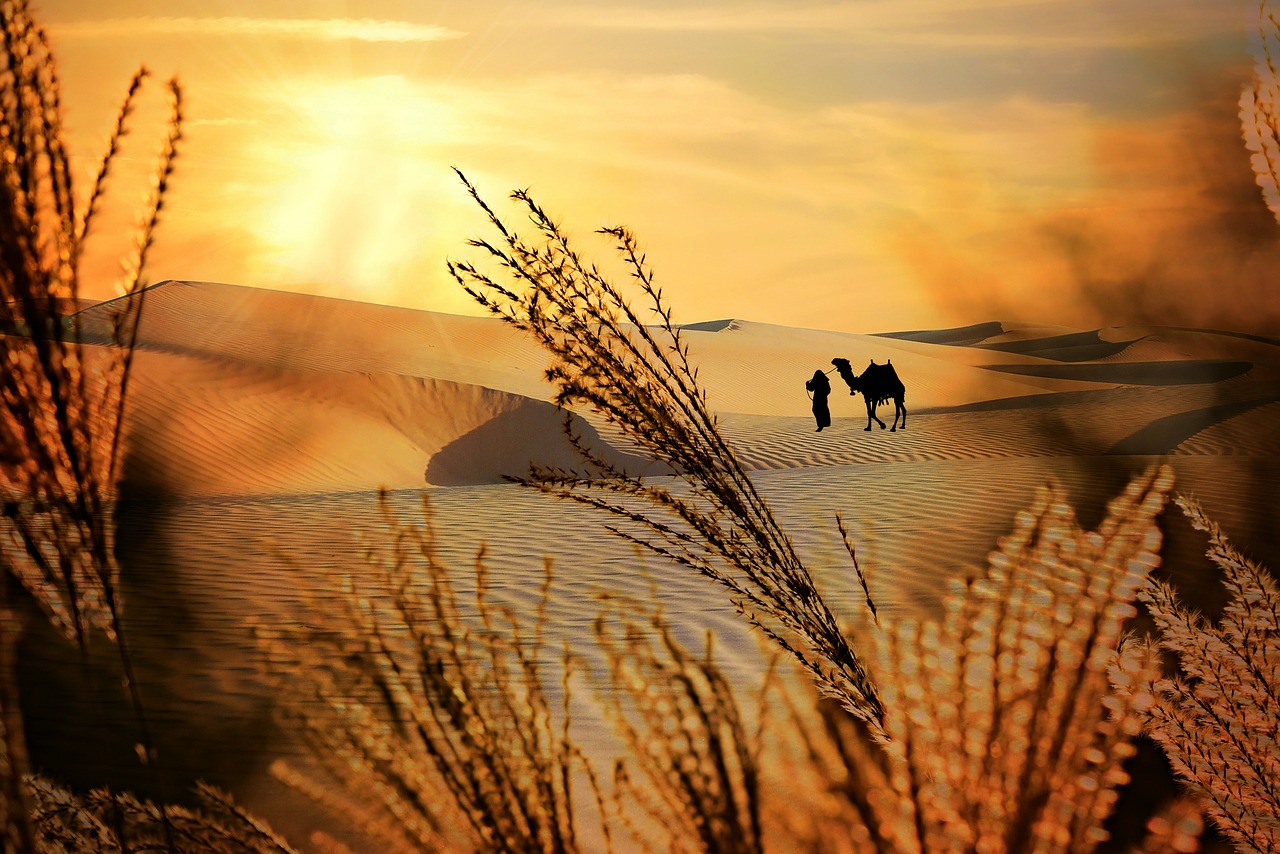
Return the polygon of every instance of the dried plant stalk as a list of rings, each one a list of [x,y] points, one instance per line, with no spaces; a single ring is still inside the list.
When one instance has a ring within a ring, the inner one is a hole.
[[[818,730],[805,715],[794,719],[805,737],[813,773],[846,802],[837,815],[857,841],[856,850],[883,852],[1077,852],[1108,850],[1105,823],[1128,776],[1122,764],[1134,751],[1145,701],[1124,686],[1158,673],[1153,657],[1119,643],[1140,584],[1158,562],[1159,532],[1155,522],[1172,479],[1168,469],[1138,479],[1113,503],[1097,532],[1082,532],[1058,491],[1045,489],[993,554],[986,577],[954,585],[940,621],[888,620],[873,668],[885,702],[887,742],[878,752],[844,720],[827,715]],[[1141,851],[1194,851],[1201,828],[1194,805],[1181,800],[1151,821]],[[1122,671],[1127,676],[1113,687],[1110,679]]]
[[[78,203],[63,135],[59,86],[48,42],[24,0],[0,3],[0,291],[0,537],[0,570],[26,588],[57,628],[87,651],[88,633],[96,627],[116,640],[124,678],[139,726],[143,754],[149,757],[151,740],[126,644],[121,634],[119,589],[110,508],[116,484],[125,398],[142,299],[137,293],[181,139],[181,91],[171,80],[172,112],[152,194],[121,288],[129,297],[113,315],[112,348],[86,348],[76,317],[80,295],[79,264],[146,71],[134,75],[88,196]],[[0,652],[4,738],[0,743],[7,839],[19,850],[31,850],[30,808],[21,783],[27,769],[17,695],[13,638],[18,625],[8,601],[0,601],[0,618],[5,636]]]
[[[5,367],[0,376],[0,560],[45,609],[58,628],[82,644],[91,626],[113,635],[118,631],[118,571],[114,561],[108,503],[113,497],[127,383],[142,300],[136,296],[181,139],[181,93],[175,81],[168,84],[174,104],[153,190],[121,288],[135,298],[123,301],[114,316],[114,341],[125,346],[88,351],[75,318],[80,292],[79,263],[146,71],[139,71],[131,83],[87,199],[77,205],[62,129],[58,83],[49,47],[26,2],[6,2],[0,12],[0,219],[0,355]]]
[[[709,633],[704,655],[694,656],[676,639],[657,606],[616,598],[600,611],[595,624],[595,638],[607,661],[607,680],[600,692],[609,715],[626,748],[626,754],[615,763],[613,797],[614,808],[633,843],[646,850],[762,853],[765,841],[762,826],[761,733],[748,727],[730,682],[714,661]]]
[[[1194,501],[1182,497],[1177,501],[1195,528],[1209,534],[1208,556],[1220,569],[1230,598],[1217,625],[1181,607],[1170,585],[1151,578],[1139,594],[1160,630],[1148,655],[1164,650],[1175,655],[1182,673],[1168,678],[1133,681],[1134,692],[1151,704],[1146,712],[1148,731],[1162,747],[1178,775],[1203,802],[1210,819],[1241,851],[1268,852],[1280,849],[1280,667],[1280,588],[1261,566],[1240,554]]]
[[[251,815],[220,790],[201,784],[196,790],[201,809],[168,806],[163,809],[152,803],[105,790],[95,790],[80,796],[43,778],[30,778],[26,785],[33,808],[33,820],[37,831],[34,847],[25,850],[43,852],[121,852],[165,851],[195,854],[295,854],[294,849],[261,820]]]
[[[1280,223],[1280,146],[1277,136],[1280,131],[1280,76],[1277,72],[1277,57],[1280,53],[1280,23],[1268,7],[1267,0],[1259,3],[1259,14],[1254,53],[1255,59],[1253,82],[1243,90],[1239,103],[1239,113],[1244,141],[1249,152],[1252,169],[1266,205]]]
[[[876,689],[782,528],[719,432],[684,342],[633,236],[624,228],[601,229],[612,240],[656,318],[655,326],[646,326],[617,287],[579,256],[564,233],[524,190],[511,194],[536,227],[537,240],[527,241],[508,228],[459,172],[465,186],[499,234],[499,241],[474,240],[470,243],[502,267],[511,284],[502,284],[470,262],[450,262],[447,269],[471,296],[494,315],[534,337],[554,359],[545,376],[557,387],[556,403],[565,408],[588,406],[674,472],[679,490],[656,479],[643,479],[608,464],[566,425],[566,432],[585,464],[582,472],[534,466],[519,483],[603,510],[621,520],[609,530],[722,584],[745,617],[799,661],[823,689],[878,732],[883,711]]]
[[[346,576],[339,597],[314,602],[323,628],[259,631],[274,671],[294,698],[285,711],[328,774],[329,781],[294,767],[279,768],[283,780],[338,812],[387,850],[435,850],[457,845],[484,851],[580,851],[574,816],[572,779],[581,757],[570,737],[567,702],[558,715],[544,684],[544,637],[550,573],[529,635],[515,614],[488,601],[483,554],[477,556],[473,615],[463,613],[447,568],[437,560],[429,517],[423,526],[400,523],[383,496],[383,507],[391,541],[389,553],[370,550],[367,581]],[[335,793],[330,781],[338,781],[343,792]]]
[[[1136,481],[1111,506],[1097,533],[1082,533],[1059,493],[1045,489],[991,557],[988,577],[961,584],[946,598],[942,622],[899,622],[887,631],[877,669],[886,700],[889,760],[887,782],[898,797],[881,830],[898,851],[1089,851],[1105,838],[1103,823],[1114,805],[1117,788],[1129,779],[1121,764],[1134,752],[1132,740],[1141,726],[1134,703],[1111,690],[1107,675],[1139,585],[1158,560],[1159,530],[1154,523],[1172,479],[1168,469]]]

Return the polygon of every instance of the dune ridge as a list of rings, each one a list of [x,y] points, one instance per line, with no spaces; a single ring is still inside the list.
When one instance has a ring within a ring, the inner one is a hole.
[[[137,393],[129,418],[129,483],[144,492],[183,495],[288,494],[489,483],[524,473],[530,462],[573,465],[544,374],[548,359],[530,340],[494,318],[466,317],[214,283],[172,281],[149,287],[139,340]],[[713,408],[748,469],[765,470],[841,465],[1125,453],[1224,453],[1228,442],[1262,443],[1218,425],[1269,407],[1280,379],[1280,345],[1264,338],[1201,330],[1119,327],[1090,330],[994,321],[948,330],[861,334],[790,328],[737,318],[686,324],[681,328]],[[865,406],[833,375],[833,428],[815,436],[803,382],[837,356],[850,359],[858,371],[871,361],[893,363],[907,387],[908,429],[897,434],[865,433]],[[611,459],[636,472],[655,473],[619,433],[589,414],[578,426]],[[76,316],[88,339],[104,335],[117,302],[87,307]]]

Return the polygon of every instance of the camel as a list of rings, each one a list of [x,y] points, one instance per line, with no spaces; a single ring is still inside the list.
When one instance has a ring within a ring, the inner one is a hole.
[[[887,426],[876,414],[877,407],[891,399],[895,402],[895,416],[890,432],[897,432],[900,417],[902,429],[906,428],[905,388],[890,361],[884,365],[877,365],[873,360],[861,375],[855,375],[848,359],[836,358],[831,361],[848,386],[852,395],[862,392],[867,409],[868,421],[865,431],[871,431],[873,419],[883,430]]]

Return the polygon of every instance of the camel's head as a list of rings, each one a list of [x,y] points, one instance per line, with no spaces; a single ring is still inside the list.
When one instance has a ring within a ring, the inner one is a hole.
[[[852,370],[850,361],[842,358],[833,358],[831,361],[839,374],[849,387],[851,394],[856,394],[858,390],[857,382],[858,378]]]

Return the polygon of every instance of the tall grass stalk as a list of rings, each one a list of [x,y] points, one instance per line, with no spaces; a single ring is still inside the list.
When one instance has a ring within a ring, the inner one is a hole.
[[[571,432],[585,471],[534,468],[520,483],[603,510],[622,521],[609,529],[727,586],[744,615],[795,657],[824,694],[838,698],[854,718],[827,718],[821,731],[834,746],[823,752],[812,737],[807,752],[819,770],[842,767],[840,812],[864,851],[905,852],[1091,851],[1102,845],[1141,723],[1141,700],[1109,682],[1109,670],[1154,675],[1151,657],[1117,664],[1122,626],[1135,612],[1136,591],[1158,559],[1160,534],[1155,522],[1173,478],[1167,468],[1133,481],[1096,532],[1082,532],[1058,491],[1045,490],[994,552],[986,576],[959,583],[946,599],[942,621],[892,620],[865,639],[878,653],[869,668],[857,660],[783,533],[717,431],[682,338],[629,231],[605,228],[658,319],[647,327],[612,282],[576,254],[562,230],[523,190],[511,194],[536,229],[536,240],[525,240],[508,227],[464,177],[463,182],[501,239],[470,241],[505,272],[501,283],[473,263],[451,262],[448,269],[473,298],[495,315],[533,336],[554,358],[547,372],[561,406],[589,406],[676,473],[683,491],[618,470]],[[1193,807],[1182,801],[1153,823],[1148,845],[1193,849],[1200,826]],[[663,749],[631,737],[632,747],[655,769]],[[856,571],[867,588],[841,519],[836,521]],[[883,744],[882,752],[864,741],[858,720]],[[867,594],[868,611],[876,626],[883,621]]]
[[[1164,750],[1179,777],[1203,802],[1208,815],[1240,851],[1267,852],[1280,850],[1280,590],[1266,570],[1237,550],[1195,502],[1181,497],[1179,504],[1195,528],[1208,533],[1208,556],[1220,570],[1230,598],[1217,624],[1183,607],[1168,583],[1150,578],[1140,593],[1159,630],[1153,641],[1137,646],[1149,657],[1163,651],[1175,658],[1181,672],[1166,678],[1126,679],[1124,684],[1150,706],[1145,710],[1147,729]]]
[[[0,19],[4,50],[0,57],[0,219],[0,353],[6,368],[0,375],[0,496],[4,508],[0,552],[7,571],[25,586],[63,632],[83,645],[92,626],[115,636],[119,629],[118,570],[114,562],[109,503],[114,493],[125,397],[142,299],[127,300],[114,316],[116,348],[86,348],[74,318],[80,300],[80,261],[146,71],[134,76],[87,197],[77,200],[63,138],[58,81],[47,42],[24,2],[5,3]],[[171,80],[172,111],[149,205],[142,218],[135,246],[129,251],[121,291],[137,292],[181,139],[181,91]]]
[[[203,784],[196,788],[200,809],[159,805],[101,788],[80,795],[39,776],[25,782],[36,830],[32,847],[12,850],[47,852],[99,852],[109,854],[129,852],[178,851],[194,854],[296,854],[295,850],[264,822],[249,813],[224,792]]]
[[[314,601],[319,628],[259,632],[274,668],[294,698],[286,712],[329,778],[340,782],[340,791],[299,767],[277,766],[278,776],[331,809],[387,851],[439,850],[460,845],[483,851],[582,851],[575,820],[572,779],[583,758],[569,735],[568,691],[569,663],[564,661],[565,704],[558,713],[544,683],[546,606],[550,592],[550,569],[530,631],[511,611],[490,602],[483,554],[477,555],[470,614],[463,611],[447,567],[437,559],[429,514],[422,526],[402,523],[382,498],[390,542],[386,550],[370,549],[366,577],[345,576],[338,597]]]
[[[887,617],[871,667],[885,700],[887,740],[881,749],[864,743],[847,717],[825,711],[817,727],[803,704],[792,703],[793,730],[802,736],[808,761],[799,765],[820,790],[837,793],[841,804],[818,815],[817,828],[843,827],[856,852],[1075,852],[1119,850],[1107,837],[1106,823],[1129,776],[1124,763],[1135,751],[1146,701],[1110,678],[1119,669],[1136,681],[1158,674],[1155,660],[1119,643],[1139,587],[1158,560],[1160,533],[1155,521],[1172,480],[1168,469],[1139,478],[1110,507],[1097,532],[1082,531],[1058,491],[1046,488],[991,555],[985,576],[953,583],[938,621]],[[1195,851],[1202,827],[1195,804],[1179,799],[1153,817],[1137,851]]]
[[[697,655],[680,643],[655,604],[609,597],[594,623],[595,646],[560,652],[558,667],[545,633],[552,590],[549,566],[538,602],[530,613],[494,604],[481,551],[471,573],[459,578],[436,557],[429,508],[421,525],[394,516],[385,501],[386,542],[371,548],[366,567],[344,579],[340,592],[314,595],[305,625],[258,629],[271,669],[284,688],[286,719],[309,746],[313,764],[277,762],[276,777],[312,799],[375,851],[443,850],[569,852],[589,850],[739,852],[762,851],[766,834],[761,725],[751,725],[729,680],[708,648]],[[589,674],[622,753],[610,760],[601,743],[588,752],[571,711],[577,687]],[[468,596],[458,594],[457,583],[475,583]]]
[[[1244,141],[1249,152],[1252,169],[1266,205],[1276,219],[1280,221],[1280,109],[1280,23],[1269,7],[1268,0],[1261,0],[1258,9],[1258,22],[1255,39],[1253,80],[1242,92],[1239,102],[1239,113]]]
[[[115,640],[146,754],[152,742],[122,630],[118,567],[115,561],[110,505],[114,497],[127,389],[142,299],[127,300],[113,318],[114,348],[87,348],[74,317],[80,306],[80,264],[146,72],[143,68],[133,77],[87,195],[77,196],[63,131],[59,83],[48,41],[25,0],[0,4],[0,364],[0,568],[5,574],[0,614],[4,637],[0,645],[4,732],[5,811],[9,838],[30,849],[31,830],[17,817],[30,811],[20,782],[27,769],[14,676],[18,615],[10,599],[10,580],[21,584],[59,630],[77,643],[86,661],[89,633],[96,628]],[[181,140],[181,92],[175,80],[169,82],[172,109],[149,203],[126,261],[120,293],[137,293]]]
[[[470,243],[504,271],[505,285],[471,262],[450,261],[447,268],[468,294],[492,314],[534,337],[553,358],[545,377],[556,386],[556,403],[564,408],[589,407],[675,473],[679,491],[658,479],[643,479],[609,464],[566,425],[566,432],[585,464],[581,472],[535,466],[519,483],[605,511],[619,520],[610,531],[722,584],[745,617],[798,660],[824,690],[879,733],[884,710],[872,681],[788,538],[722,436],[690,360],[688,349],[636,240],[626,228],[604,228],[650,308],[655,325],[646,325],[620,290],[572,247],[566,234],[524,190],[511,194],[534,226],[535,239],[522,239],[485,203],[473,185],[457,173],[498,234],[495,242],[477,238]]]
[[[1045,489],[991,556],[987,577],[954,584],[939,622],[896,621],[884,634],[875,668],[886,702],[887,762],[883,779],[872,778],[863,798],[873,806],[889,850],[906,852],[967,851],[1003,852],[1092,850],[1107,838],[1104,824],[1128,775],[1123,766],[1142,722],[1135,699],[1110,687],[1109,678],[1125,620],[1136,613],[1132,603],[1148,571],[1159,563],[1160,532],[1155,522],[1173,478],[1168,469],[1137,479],[1111,506],[1097,532],[1082,531],[1059,493]]]
[[[602,606],[594,625],[595,640],[607,659],[607,681],[599,693],[627,752],[615,763],[612,796],[615,811],[633,844],[645,850],[761,853],[764,849],[762,809],[766,797],[761,769],[763,741],[760,729],[749,726],[730,681],[713,658],[710,632],[702,655],[693,655],[677,638],[656,604],[614,599]]]

